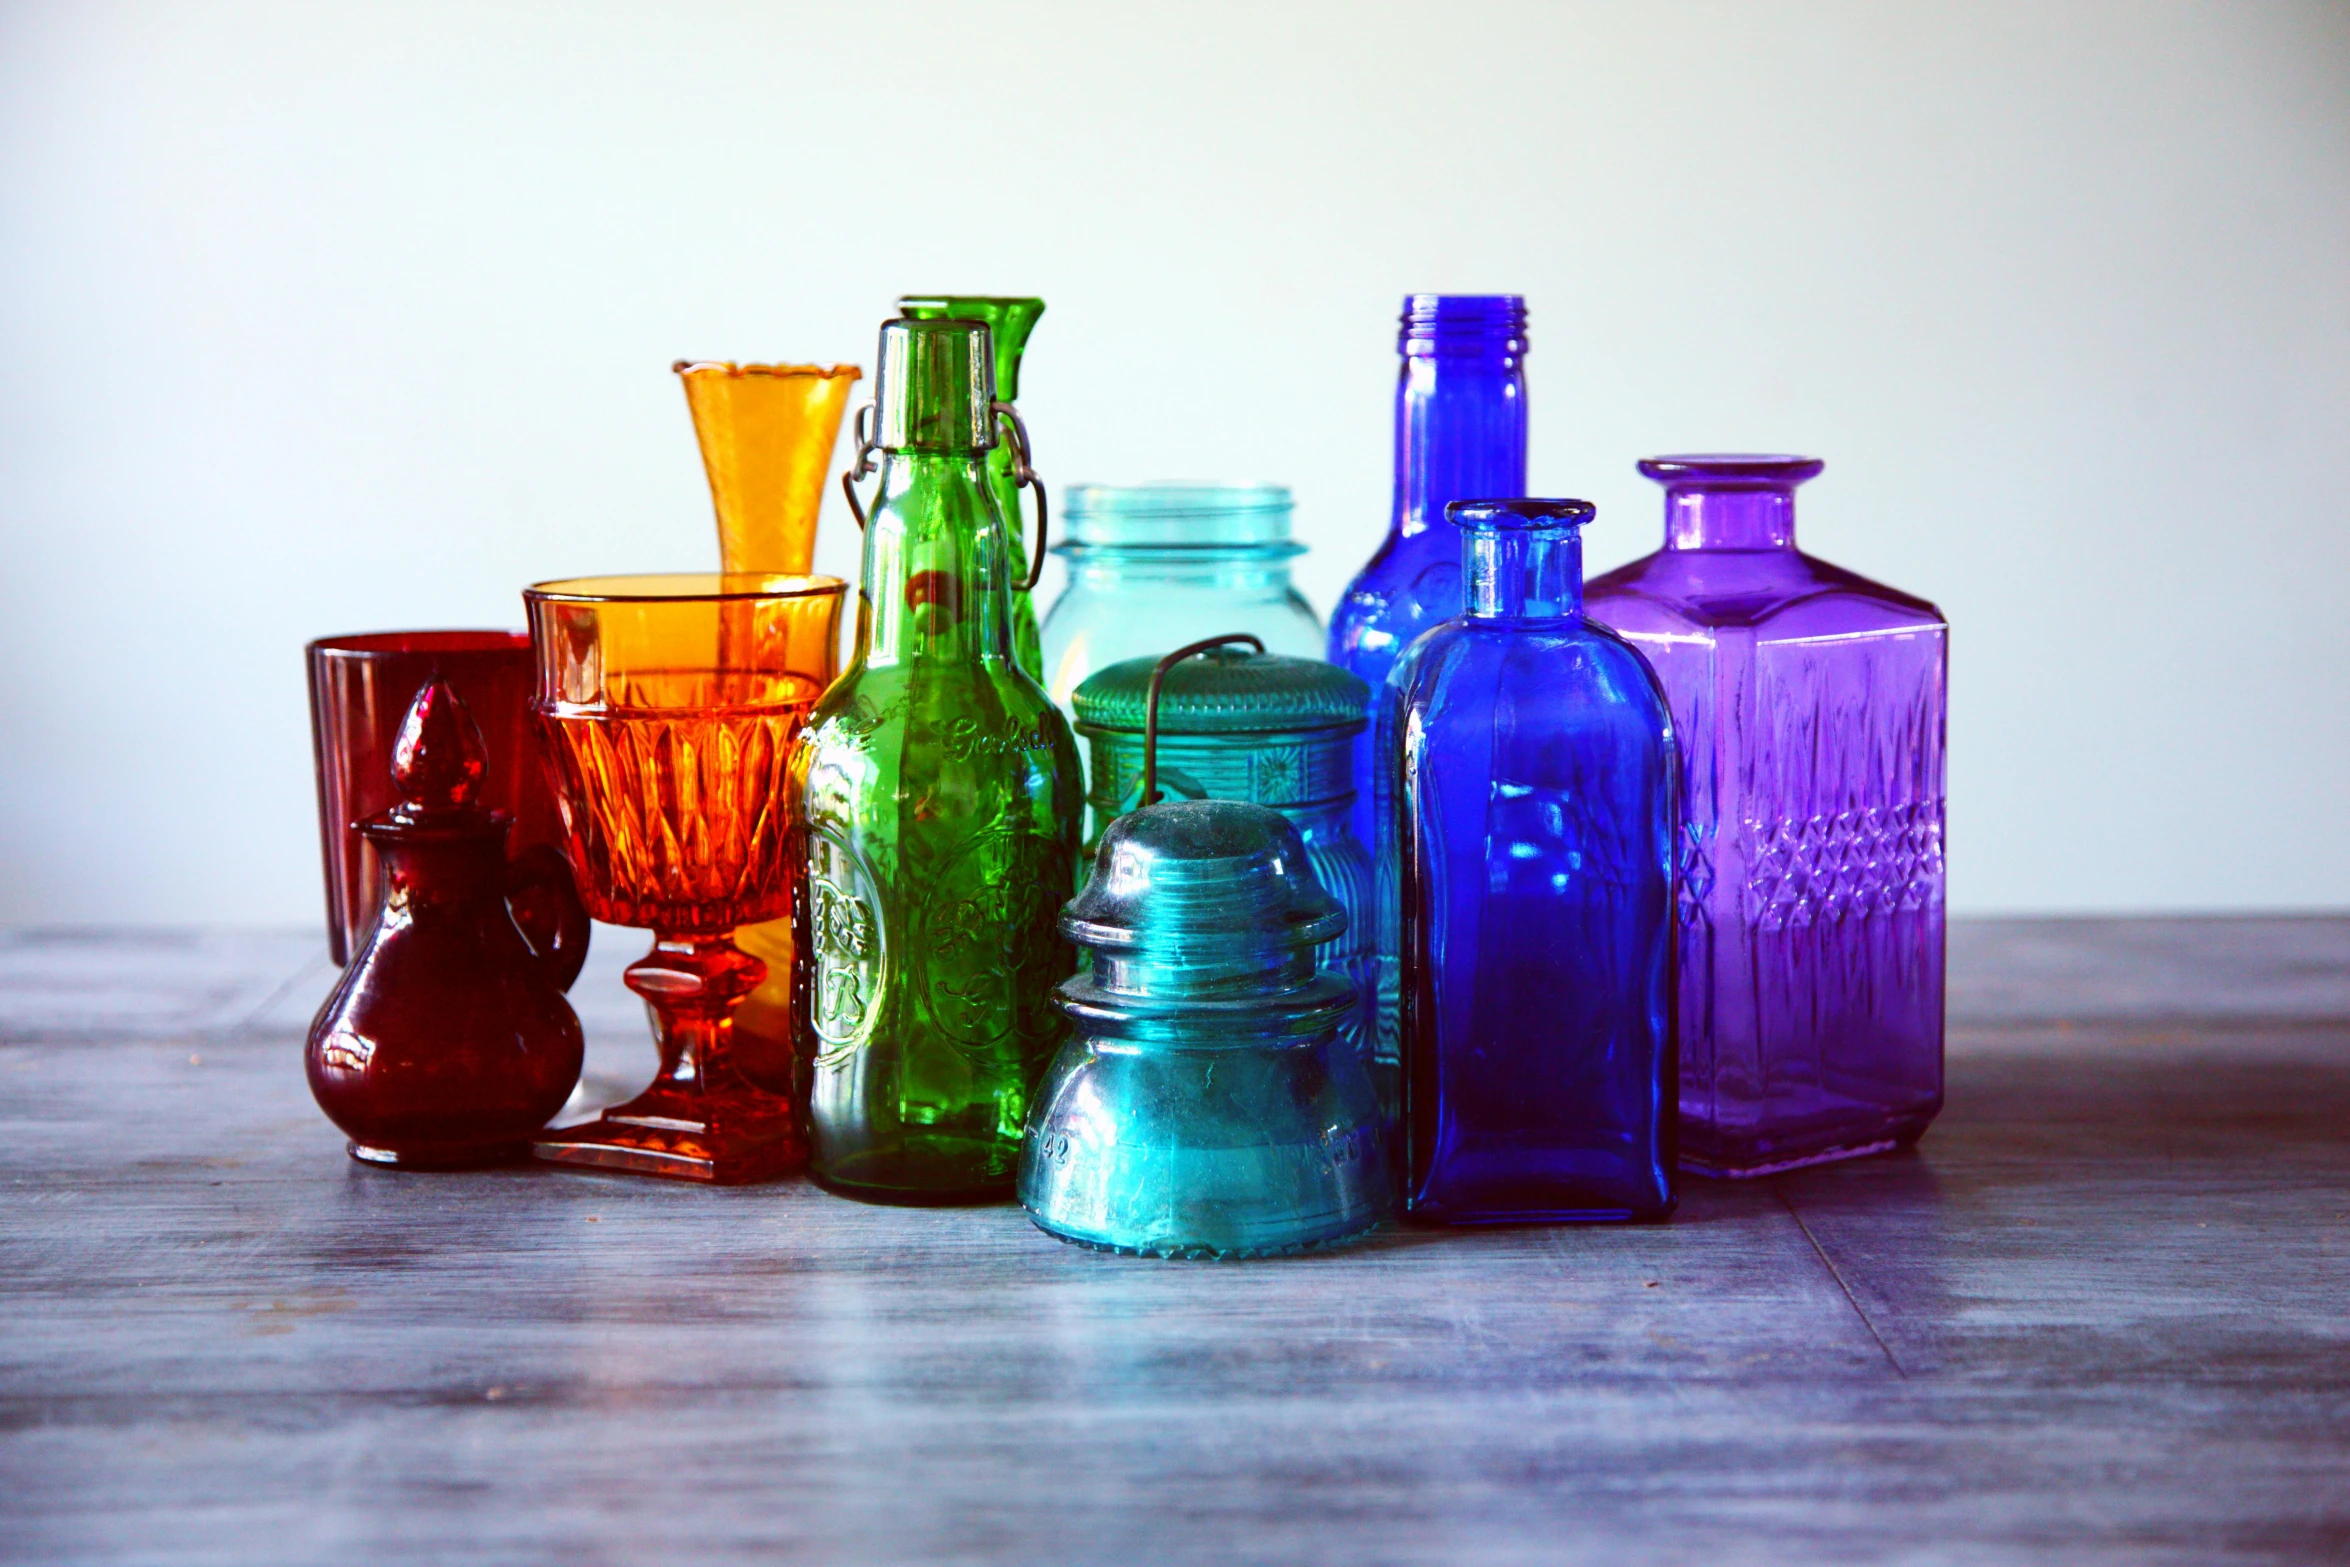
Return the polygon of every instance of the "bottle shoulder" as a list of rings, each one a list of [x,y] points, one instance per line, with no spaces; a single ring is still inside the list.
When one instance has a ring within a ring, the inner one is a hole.
[[[1647,657],[1621,633],[1587,615],[1553,622],[1508,622],[1459,617],[1440,625],[1415,641],[1392,670],[1388,683],[1409,706],[1440,708],[1479,690],[1553,693],[1579,700],[1599,700],[1664,714],[1663,690]]]
[[[1444,541],[1448,547],[1438,548],[1438,540],[1433,530],[1423,529],[1407,535],[1391,521],[1377,546],[1350,583],[1349,593],[1358,588],[1377,590],[1387,588],[1416,574],[1431,562],[1450,559],[1457,563],[1459,553],[1457,539]]]
[[[1020,751],[1042,746],[1075,756],[1074,739],[1066,718],[1032,677],[1007,660],[996,663],[853,666],[829,687],[812,711],[798,743],[804,751],[868,750],[915,732],[998,738]],[[1005,748],[977,743],[975,752]]]
[[[1798,551],[1661,550],[1592,579],[1585,592],[1589,613],[1633,637],[1735,628],[1756,630],[1766,639],[1943,629],[1946,623],[1935,604]]]
[[[1489,622],[1452,621],[1421,639],[1405,657],[1405,688],[1394,698],[1389,733],[1399,738],[1408,783],[1424,807],[1443,796],[1483,800],[1493,785],[1497,810],[1551,812],[1555,824],[1582,820],[1606,837],[1660,830],[1668,814],[1676,752],[1674,724],[1665,695],[1648,663],[1629,642],[1588,620],[1492,628]]]
[[[1400,654],[1427,630],[1461,614],[1465,600],[1457,545],[1440,553],[1419,545],[1423,535],[1402,542],[1415,547],[1398,550],[1395,538],[1358,575],[1332,612],[1329,638],[1329,659],[1376,686],[1386,675]]]

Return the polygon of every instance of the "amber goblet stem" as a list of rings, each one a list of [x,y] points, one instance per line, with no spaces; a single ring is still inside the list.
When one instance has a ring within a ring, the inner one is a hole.
[[[625,983],[648,1003],[654,1021],[661,1066],[652,1088],[698,1098],[709,1088],[736,1083],[740,1076],[732,1060],[733,1010],[764,980],[767,964],[737,949],[727,932],[657,935],[651,952],[625,970]]]
[[[766,964],[734,947],[727,931],[656,934],[652,951],[625,971],[625,983],[648,1003],[659,1048],[659,1073],[642,1093],[591,1122],[543,1135],[533,1146],[538,1157],[556,1162],[727,1184],[767,1179],[805,1166],[806,1139],[790,1100],[758,1088],[743,1077],[733,1061],[734,1010],[765,976]]]

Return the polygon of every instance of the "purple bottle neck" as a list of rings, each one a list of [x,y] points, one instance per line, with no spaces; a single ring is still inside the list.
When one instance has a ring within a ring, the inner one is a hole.
[[[1460,528],[1465,613],[1470,619],[1504,621],[1556,621],[1580,617],[1584,605],[1580,529],[1595,513],[1589,502],[1567,499],[1516,499],[1459,501],[1448,508],[1447,519]]]
[[[1671,550],[1790,551],[1795,547],[1795,488],[1821,472],[1823,463],[1815,459],[1770,455],[1663,456],[1640,461],[1638,470],[1666,488],[1666,548]]]
[[[1459,499],[1523,493],[1526,468],[1526,310],[1522,296],[1422,295],[1408,296],[1402,313],[1398,347],[1401,358],[1396,400],[1394,509],[1390,536],[1399,541],[1423,540],[1417,547],[1436,559],[1448,557],[1455,543],[1439,525],[1447,505]]]

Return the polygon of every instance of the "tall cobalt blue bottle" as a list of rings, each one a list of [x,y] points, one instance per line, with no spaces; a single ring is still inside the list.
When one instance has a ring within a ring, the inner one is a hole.
[[[1331,619],[1329,660],[1361,678],[1372,692],[1373,721],[1354,743],[1358,794],[1349,820],[1355,837],[1373,853],[1379,890],[1370,1003],[1374,1074],[1393,1113],[1393,1084],[1400,1070],[1395,861],[1391,779],[1376,744],[1379,724],[1394,706],[1388,679],[1401,654],[1423,633],[1462,614],[1460,539],[1443,521],[1448,504],[1467,498],[1522,495],[1526,486],[1526,308],[1521,295],[1417,295],[1405,299],[1398,345],[1401,362],[1395,403],[1393,513],[1385,541],[1350,586]]]
[[[1393,513],[1386,539],[1353,582],[1331,618],[1328,659],[1366,682],[1376,701],[1396,660],[1419,635],[1463,612],[1459,541],[1443,521],[1446,506],[1457,499],[1521,495],[1526,487],[1526,310],[1522,296],[1417,295],[1407,296],[1401,316],[1399,376],[1395,403]],[[1357,840],[1377,852],[1380,808],[1368,783],[1358,796],[1351,821]],[[1370,732],[1356,742],[1356,779],[1375,780]]]
[[[1579,530],[1594,508],[1574,499],[1457,502],[1447,514],[1460,527],[1466,613],[1413,643],[1390,677],[1399,704],[1382,728],[1400,787],[1391,830],[1398,848],[1405,1203],[1412,1216],[1439,1223],[1660,1219],[1673,1209],[1677,1094],[1674,1031],[1673,849],[1677,830],[1675,748],[1667,706],[1653,671],[1630,643],[1583,617]]]

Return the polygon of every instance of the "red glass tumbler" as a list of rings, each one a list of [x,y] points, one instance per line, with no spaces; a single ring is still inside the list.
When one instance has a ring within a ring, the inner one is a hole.
[[[549,959],[552,976],[567,989],[585,959],[590,925],[563,854],[564,832],[551,787],[541,737],[530,709],[536,674],[528,635],[504,630],[432,630],[329,637],[308,644],[307,656],[331,956],[344,966],[374,930],[385,889],[379,851],[355,825],[400,803],[392,777],[393,749],[403,720],[421,688],[437,676],[458,695],[480,731],[487,763],[481,805],[509,815],[507,901],[513,918],[534,951]]]

